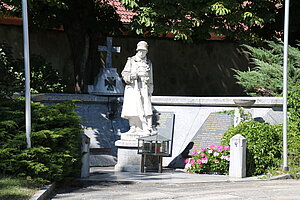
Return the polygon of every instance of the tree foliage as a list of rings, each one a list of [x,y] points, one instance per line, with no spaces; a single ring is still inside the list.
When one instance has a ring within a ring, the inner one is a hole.
[[[11,48],[6,44],[4,43],[0,43],[0,90],[0,97],[11,96],[14,92],[18,91],[18,84],[14,73],[13,66],[14,58],[13,60]]]
[[[31,63],[30,67],[31,73],[30,81],[31,87],[31,92],[40,93],[60,93],[65,91],[66,87],[66,79],[62,78],[62,77],[57,70],[52,67],[51,63],[47,63],[46,60],[42,56],[38,55],[31,55],[30,58]],[[17,59],[14,63],[14,67],[13,69],[16,76],[16,80],[18,81],[19,91],[17,92],[23,92],[25,88],[25,80],[24,65],[24,61],[20,59]]]
[[[283,43],[267,42],[267,47],[253,47],[248,45],[244,45],[245,49],[245,53],[247,53],[252,61],[254,68],[249,68],[249,71],[245,71],[233,70],[237,73],[234,77],[238,80],[237,83],[244,87],[246,93],[253,96],[279,96],[282,92],[283,66]],[[300,79],[300,50],[297,48],[289,46],[288,67],[289,71],[288,75],[289,89],[292,89],[296,86]]]
[[[119,17],[116,13],[114,8],[107,3],[107,0],[98,1],[94,0],[74,0],[76,1],[68,0],[41,0],[37,1],[33,0],[28,0],[28,4],[29,24],[37,28],[58,28],[67,24],[74,23],[85,23],[85,27],[91,30],[95,31],[100,30],[104,32],[109,32],[119,27]],[[13,16],[22,17],[22,1],[10,0],[2,0],[2,5],[6,5],[12,7],[9,9],[0,6],[1,11],[3,16]]]
[[[275,31],[274,27],[276,16],[278,12],[278,4],[282,2],[279,0],[246,1],[242,0],[226,0],[222,1],[218,0],[195,0],[191,1],[177,0],[122,0],[123,4],[137,12],[132,27],[139,34],[164,35],[171,33],[174,34],[175,39],[193,39],[194,41],[200,39],[205,39],[210,37],[209,32],[225,35],[230,39],[237,39],[249,42],[256,42],[262,38],[275,36]]]
[[[251,43],[255,43],[259,42],[263,39],[270,39],[281,34],[283,29],[283,8],[281,0],[264,0],[256,1],[234,0],[192,0],[188,1],[184,0],[120,0],[126,7],[136,12],[133,23],[131,25],[132,29],[137,33],[149,36],[163,36],[173,34],[174,38],[192,41],[196,42],[200,40],[209,38],[211,33],[225,36],[229,39],[239,40],[243,42]],[[75,92],[80,93],[85,92],[87,85],[92,84],[95,75],[98,71],[97,68],[100,64],[100,59],[97,51],[97,47],[103,37],[117,33],[122,26],[114,8],[108,4],[108,0],[28,0],[29,12],[29,21],[31,29],[38,28],[55,28],[62,27],[68,36],[73,56],[74,68]],[[2,0],[0,4],[0,17],[9,15],[16,16],[21,16],[21,1],[15,0]],[[291,1],[291,32],[294,36],[293,41],[299,36],[299,21],[298,12],[300,5],[299,1]],[[7,6],[11,6],[12,9],[7,10]]]
[[[93,80],[95,73],[95,68],[99,67],[100,63],[100,59],[98,54],[97,47],[103,37],[118,31],[118,30],[122,25],[117,14],[112,6],[108,4],[108,0],[37,0],[28,0],[29,26],[31,30],[43,28],[62,28],[67,34],[72,52],[74,67],[75,92],[80,93],[85,92],[85,86],[92,84],[88,81]],[[21,1],[17,0],[2,0],[0,6],[0,11],[2,16],[6,16],[8,15],[21,17]],[[11,9],[7,10],[7,6],[11,6]]]
[[[0,43],[0,70],[1,74],[0,79],[0,97],[8,97],[12,96],[14,92],[25,92],[25,85],[24,64],[23,60],[18,59],[14,59],[12,55],[11,48],[5,43]],[[66,87],[66,80],[62,78],[59,74],[57,70],[53,69],[51,64],[46,62],[46,61],[42,56],[36,55],[31,55],[31,75],[30,80],[31,92],[55,92],[59,93],[64,91]]]

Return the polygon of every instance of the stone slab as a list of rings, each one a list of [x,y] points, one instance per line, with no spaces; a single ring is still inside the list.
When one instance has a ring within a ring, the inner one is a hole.
[[[156,112],[153,116],[153,124],[155,128],[156,128],[159,134],[160,135],[165,137],[170,140],[174,139],[173,138],[174,126],[175,121],[175,116],[174,112]]]
[[[195,143],[193,149],[199,149],[202,147],[207,147],[210,145],[217,145],[221,144],[221,140],[225,132],[232,126],[233,122],[233,120],[231,116],[227,114],[223,113],[211,113],[197,132],[191,141]]]
[[[169,152],[169,156],[172,156],[173,139],[174,131],[175,116],[174,112],[155,112],[153,116],[153,124],[159,135],[160,135],[170,140]]]
[[[112,120],[108,118],[108,114],[110,111],[109,104],[77,104],[77,113],[81,116],[81,120],[83,124],[85,134],[89,136],[91,140],[90,148],[111,149],[111,154],[117,156],[117,150],[115,146],[115,142],[120,138],[119,132],[126,132],[129,128],[128,121],[120,117],[121,109],[120,105],[115,112],[115,116]]]
[[[254,104],[250,106],[255,107],[278,107],[282,106],[283,100],[281,97],[195,97],[173,96],[153,96],[151,100],[152,104],[157,105],[170,105],[175,106],[173,105],[182,106],[201,106],[222,107],[235,107],[240,106],[239,104],[234,102],[250,100],[255,100]]]
[[[265,119],[263,120],[271,124],[272,125],[278,124],[283,122],[283,117],[282,110],[280,109],[273,108],[269,110],[267,114],[266,114],[261,118]]]

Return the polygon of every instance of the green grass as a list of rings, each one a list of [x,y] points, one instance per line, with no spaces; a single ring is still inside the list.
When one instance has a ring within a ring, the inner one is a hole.
[[[3,200],[25,200],[30,199],[30,197],[34,195],[39,189],[41,185],[32,180],[27,180],[23,178],[6,177],[0,176],[0,199]]]

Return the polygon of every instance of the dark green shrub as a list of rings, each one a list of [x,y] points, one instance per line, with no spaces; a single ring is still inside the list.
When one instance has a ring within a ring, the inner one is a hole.
[[[0,172],[4,174],[11,175],[27,176],[44,181],[57,181],[74,177],[79,175],[81,163],[81,128],[79,116],[75,113],[75,104],[72,102],[68,102],[47,106],[42,105],[38,103],[32,103],[32,132],[31,134],[32,148],[26,149],[25,122],[24,116],[25,105],[24,100],[9,100],[1,99],[0,104]]]
[[[11,49],[8,45],[4,43],[0,43],[0,97],[4,97],[11,96],[15,92],[24,92],[25,88],[24,62],[20,59],[15,60],[12,55]],[[30,69],[31,75],[30,80],[31,92],[37,92],[41,93],[52,92],[64,92],[66,87],[66,80],[62,79],[57,70],[53,69],[51,64],[46,62],[46,60],[41,56],[35,55],[31,55],[30,60]]]
[[[15,62],[12,56],[11,48],[6,44],[4,43],[0,43],[0,98],[3,97],[10,96],[15,92],[19,90],[18,86],[18,82],[16,77],[14,73],[13,63]]]
[[[53,69],[52,65],[51,64],[46,62],[46,61],[42,56],[36,55],[31,55],[30,57],[30,61],[31,79],[30,77],[31,92],[40,93],[44,93],[48,92],[53,93],[57,93],[64,92],[64,91],[66,87],[65,81],[59,74],[57,70]],[[14,63],[14,70],[16,75],[19,82],[20,88],[25,88],[24,64],[24,61],[20,59],[17,59]]]
[[[265,173],[269,170],[275,168],[280,167],[282,147],[282,125],[271,125],[267,123],[263,123],[255,121],[242,121],[238,126],[230,128],[224,135],[222,141],[223,145],[229,145],[231,139],[234,135],[239,134],[243,135],[247,139],[246,158],[247,176],[251,176],[260,175]]]

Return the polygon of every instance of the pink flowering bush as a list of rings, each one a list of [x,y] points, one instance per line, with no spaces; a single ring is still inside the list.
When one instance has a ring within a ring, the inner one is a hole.
[[[198,152],[195,148],[192,152],[192,158],[187,158],[184,162],[190,165],[188,171],[194,173],[201,173],[216,172],[222,174],[227,174],[229,169],[229,162],[230,148],[228,145],[224,146],[220,145],[211,145],[208,147],[202,147]]]

